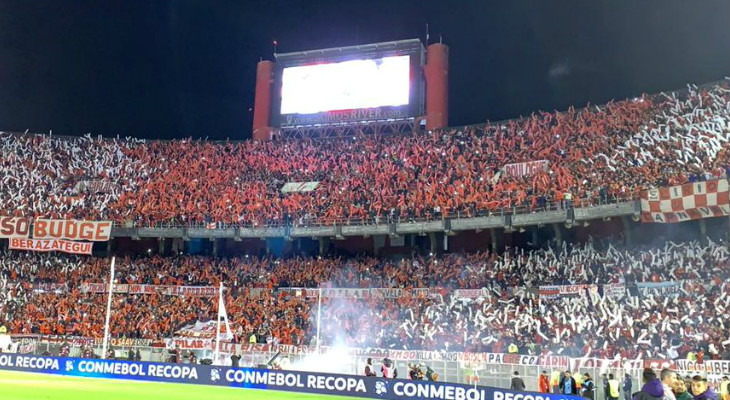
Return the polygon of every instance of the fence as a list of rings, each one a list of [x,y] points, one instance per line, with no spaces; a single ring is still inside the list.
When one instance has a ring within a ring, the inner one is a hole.
[[[572,208],[588,208],[636,201],[640,197],[631,195],[621,196],[612,196],[604,197],[576,198],[569,204],[564,201],[556,201],[548,199],[544,206],[521,205],[513,205],[509,207],[500,207],[493,209],[482,209],[471,212],[457,212],[446,214],[433,213],[429,216],[390,216],[386,215],[363,219],[359,218],[324,218],[293,217],[288,220],[278,220],[264,221],[259,223],[245,222],[235,223],[215,222],[215,229],[260,228],[311,227],[336,226],[376,226],[380,225],[437,222],[447,219],[456,220],[482,217],[529,214],[539,212],[566,210]],[[202,229],[209,229],[209,223],[201,221],[189,221],[185,222],[176,220],[162,221],[148,221],[138,220],[134,221],[114,222],[114,226],[120,228],[179,229],[183,228]]]
[[[257,367],[266,364],[278,354],[277,360],[282,369],[318,373],[330,373],[354,375],[363,375],[367,359],[372,357],[374,370],[379,376],[382,358],[386,356],[392,359],[399,379],[409,379],[409,364],[418,364],[432,368],[439,376],[439,381],[463,384],[473,384],[468,374],[475,369],[479,377],[479,385],[508,389],[515,371],[525,381],[527,391],[538,391],[540,373],[545,370],[549,377],[556,372],[571,371],[574,376],[589,373],[595,384],[595,400],[607,400],[604,388],[604,377],[612,373],[622,386],[627,373],[632,383],[627,395],[640,390],[642,370],[646,367],[656,369],[671,368],[683,376],[706,372],[711,386],[718,389],[722,376],[730,374],[730,360],[708,360],[702,363],[686,360],[608,360],[592,358],[574,358],[555,356],[532,356],[513,354],[473,353],[447,353],[428,351],[407,351],[380,349],[332,348],[322,347],[322,353],[318,354],[312,348],[283,345],[239,345],[227,344],[215,365],[231,366],[231,350],[240,355],[239,367]],[[171,362],[172,352],[159,343],[129,340],[111,341],[117,359],[128,359],[129,351],[133,350],[140,360],[152,362]],[[59,356],[62,344],[57,337],[43,337],[36,335],[18,335],[13,337],[18,346],[18,353]],[[69,357],[81,357],[83,352],[81,342],[89,344],[95,355],[101,355],[101,344],[93,339],[83,338],[72,338]],[[213,350],[192,350],[199,361],[213,358]],[[188,350],[182,350],[181,365],[190,363]],[[135,345],[138,341],[145,345]]]
[[[476,370],[479,377],[478,384],[498,388],[509,389],[514,372],[518,372],[525,383],[527,391],[539,391],[538,381],[541,371],[547,371],[549,376],[553,371],[564,371],[573,367],[559,366],[519,365],[494,363],[489,362],[467,363],[460,361],[413,358],[393,360],[399,379],[409,379],[409,364],[418,364],[432,368],[439,376],[439,381],[466,384],[475,383],[467,376],[471,370]],[[278,360],[283,369],[288,369],[312,372],[363,375],[368,356],[362,355],[354,356],[330,352],[320,356],[315,354],[307,353],[284,354]],[[600,377],[602,373],[612,373],[621,381],[627,372],[632,378],[634,391],[639,391],[640,385],[641,368],[637,363],[636,368],[609,368],[605,360],[601,360],[605,362],[585,363],[572,371],[576,373],[589,373],[594,379],[596,386],[595,399],[604,399],[604,392]],[[112,347],[116,359],[128,359],[129,351],[139,352],[139,360],[153,362],[170,362],[171,351],[163,347],[126,345]],[[248,351],[240,352],[241,359],[239,365],[243,367],[255,367],[267,364],[277,353],[276,348],[264,351]],[[55,356],[60,354],[62,344],[45,341],[36,341],[34,346],[21,347],[20,352]],[[193,350],[199,361],[213,358],[213,352],[209,350]],[[216,365],[231,366],[230,353],[222,353]],[[83,347],[71,345],[69,357],[82,357]],[[373,358],[374,370],[380,375],[381,359]],[[101,344],[90,346],[96,357],[101,355]],[[188,351],[183,350],[181,364],[189,364]],[[31,343],[26,336],[25,343]]]

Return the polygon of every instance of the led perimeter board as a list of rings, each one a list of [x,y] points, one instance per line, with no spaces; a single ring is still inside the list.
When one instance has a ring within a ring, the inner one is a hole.
[[[376,121],[394,121],[414,119],[423,115],[425,90],[423,71],[426,51],[419,39],[408,40],[280,54],[275,54],[276,64],[272,110],[274,126],[283,128],[365,123]]]

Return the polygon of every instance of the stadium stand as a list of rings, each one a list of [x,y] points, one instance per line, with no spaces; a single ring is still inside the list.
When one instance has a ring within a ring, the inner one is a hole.
[[[517,207],[530,212],[557,206],[579,206],[636,197],[639,191],[651,186],[683,183],[726,175],[730,169],[730,154],[727,150],[730,83],[725,81],[701,87],[691,86],[681,93],[661,94],[562,112],[534,114],[526,118],[482,126],[393,137],[362,136],[321,141],[303,140],[279,140],[271,142],[143,141],[134,139],[64,138],[34,135],[0,134],[2,153],[0,203],[0,214],[9,215],[88,219],[109,219],[141,225],[222,223],[240,225],[378,222],[396,218],[401,220],[432,219],[448,215],[475,216]],[[548,169],[528,176],[508,176],[500,170],[508,163],[548,160]],[[286,182],[320,182],[313,193],[281,193]]]
[[[221,278],[230,288],[226,301],[237,342],[246,342],[253,332],[261,342],[303,345],[313,342],[316,298],[297,294],[287,288],[333,287],[338,288],[430,288],[429,293],[409,293],[387,298],[350,296],[323,299],[322,339],[324,344],[344,343],[351,346],[405,349],[442,349],[477,352],[505,352],[509,344],[515,344],[521,354],[556,354],[577,356],[637,358],[681,357],[702,347],[711,358],[730,357],[729,332],[722,319],[730,298],[730,289],[725,283],[730,269],[727,246],[723,243],[689,241],[645,248],[626,248],[611,242],[541,250],[514,250],[501,254],[452,254],[441,257],[414,257],[399,261],[367,258],[345,259],[316,258],[304,259],[215,258],[196,256],[126,258],[119,261],[116,276],[119,283],[216,286]],[[99,337],[103,331],[106,295],[82,291],[85,283],[102,283],[108,278],[105,260],[29,253],[4,253],[0,261],[3,282],[10,288],[10,296],[1,305],[0,314],[13,333],[33,333]],[[115,297],[111,327],[113,337],[160,339],[172,336],[183,325],[214,318],[215,298],[154,294],[123,294]],[[616,297],[605,290],[575,297],[550,298],[538,294],[540,284],[624,284],[627,289],[636,283],[678,282],[676,293],[646,292],[639,297],[629,289]],[[460,289],[481,289],[477,295],[461,296]],[[51,288],[40,284],[60,284]]]
[[[192,140],[146,141],[129,138],[75,137],[0,133],[0,215],[115,221],[124,226],[194,226],[198,227],[382,223],[396,220],[403,222],[593,206],[636,198],[643,189],[730,177],[730,80],[673,93],[644,96],[633,99],[553,113],[542,112],[511,121],[396,136],[358,135],[350,138],[228,142]],[[648,246],[605,240],[581,242],[550,241],[544,248],[507,248],[504,252],[450,253],[425,256],[413,254],[402,259],[362,257],[217,257],[184,254],[117,257],[116,279],[122,285],[149,285],[150,292],[118,293],[112,302],[110,336],[159,342],[174,337],[181,328],[216,317],[217,300],[214,296],[167,293],[161,287],[216,289],[221,282],[226,286],[225,304],[236,343],[268,343],[301,346],[349,346],[364,349],[392,349],[559,356],[618,360],[699,358],[730,360],[730,329],[724,317],[730,307],[728,246],[701,235],[700,241],[656,240]],[[102,338],[107,298],[108,259],[0,250],[0,323],[15,335],[54,335],[85,338]],[[546,166],[528,174],[510,173],[505,164],[535,162]],[[283,192],[282,186],[289,183],[319,183],[312,192]],[[321,332],[317,333],[317,304],[322,292],[330,290],[322,300]]]

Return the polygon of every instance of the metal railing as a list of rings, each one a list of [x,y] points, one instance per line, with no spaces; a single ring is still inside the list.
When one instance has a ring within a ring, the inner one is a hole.
[[[215,224],[215,229],[260,228],[311,227],[352,226],[377,226],[393,224],[424,223],[443,221],[449,219],[453,220],[510,215],[522,215],[579,208],[588,208],[637,201],[637,196],[626,195],[624,196],[614,196],[583,198],[560,201],[549,200],[542,206],[534,205],[515,205],[505,208],[475,210],[471,212],[461,211],[445,214],[431,212],[424,216],[392,216],[386,215],[369,218],[308,218],[302,217],[285,220],[271,220],[260,222],[238,222],[234,223],[224,222],[212,222],[197,221],[181,222],[176,220],[162,221],[115,221],[114,226],[118,228],[180,229],[210,229],[209,224]]]
[[[405,360],[395,360],[394,365],[398,372],[398,379],[409,379],[409,364],[418,364],[432,368],[439,376],[439,381],[469,384],[474,383],[468,375],[472,369],[477,371],[479,385],[509,389],[514,372],[518,372],[525,383],[528,391],[539,392],[539,375],[544,370],[550,372],[557,370],[563,372],[566,367],[548,367],[536,365],[521,365],[488,363],[484,362],[466,364],[461,361],[430,360],[414,358]],[[368,356],[347,357],[337,361],[337,366],[322,362],[318,356],[310,354],[285,354],[287,361],[281,363],[284,369],[357,375],[362,375]],[[600,375],[611,372],[621,382],[627,372],[632,377],[633,387],[636,392],[640,387],[641,369],[581,367],[571,372],[589,373],[595,381],[595,399],[604,399],[604,391]],[[113,346],[115,359],[128,360],[129,351],[139,352],[139,360],[151,362],[172,362],[171,355],[166,348],[146,346]],[[277,354],[272,351],[248,351],[240,353],[240,367],[255,367],[265,364]],[[58,356],[61,350],[61,343],[39,343],[32,354]],[[205,359],[212,359],[213,353],[209,350],[194,350],[198,363]],[[231,366],[230,354],[222,353],[216,365]],[[83,357],[83,348],[71,345],[69,357]],[[183,364],[190,364],[187,349],[181,352],[182,359],[176,362]],[[101,356],[101,345],[90,347],[96,357]],[[379,360],[373,360],[379,376]]]

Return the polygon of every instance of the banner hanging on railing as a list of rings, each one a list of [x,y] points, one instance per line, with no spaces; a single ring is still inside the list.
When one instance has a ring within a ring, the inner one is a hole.
[[[40,252],[48,252],[57,251],[70,254],[85,255],[92,255],[93,244],[88,242],[77,242],[65,240],[47,239],[35,239],[9,238],[9,249],[14,250],[20,250]]]
[[[70,220],[36,219],[33,222],[33,239],[62,239],[78,241],[107,241],[111,238],[112,222],[108,221],[92,221]]]
[[[616,283],[610,284],[602,285],[603,293],[606,297],[613,299],[618,299],[622,298],[626,296],[626,285],[623,283]]]
[[[27,238],[31,237],[31,232],[34,239],[50,239],[80,241],[107,241],[111,238],[112,221],[54,220],[56,219],[38,219],[32,220],[29,218],[18,217],[0,216],[0,238]]]
[[[653,295],[665,295],[670,294],[679,293],[682,287],[684,281],[668,281],[666,282],[640,282],[636,284],[639,291],[642,296]]]
[[[0,216],[0,238],[6,239],[9,238],[26,238],[30,237],[31,227],[31,220],[28,218],[4,216]]]
[[[134,284],[114,284],[114,292],[122,294],[156,294],[172,296],[209,297],[217,296],[218,292],[218,287],[210,286],[178,286],[156,285]],[[80,286],[81,293],[108,293],[108,285],[104,283],[85,283]]]
[[[590,295],[598,295],[598,285],[552,285],[548,286],[539,286],[539,295],[540,299],[552,299],[560,297],[584,297]]]
[[[723,179],[691,183],[668,187],[650,189],[642,192],[641,201],[642,221],[649,223],[673,223],[699,219],[727,216],[730,214],[730,193],[728,180]]]

